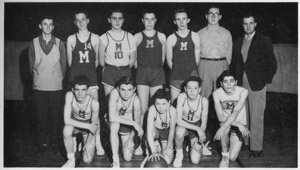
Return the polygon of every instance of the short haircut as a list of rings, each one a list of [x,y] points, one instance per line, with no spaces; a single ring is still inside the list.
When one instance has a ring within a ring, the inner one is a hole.
[[[149,8],[145,8],[147,9],[144,9],[142,15],[142,17],[143,19],[146,14],[152,14],[150,13],[154,14],[154,15],[156,19],[156,14],[153,9]]]
[[[171,100],[170,93],[168,89],[158,89],[152,97],[151,99],[153,104],[154,104],[156,99],[167,99],[165,100],[169,101]]]
[[[200,87],[201,87],[202,81],[199,77],[194,76],[190,76],[186,78],[182,85],[184,87],[186,87],[188,83],[189,82],[193,81],[198,82],[199,86]]]
[[[41,16],[40,15],[39,24],[42,24],[43,20],[48,19],[48,20],[52,20],[54,25],[54,20],[55,22],[54,17],[52,14],[45,14]]]
[[[231,76],[235,79],[233,80],[236,80],[236,77],[233,71],[229,70],[224,70],[221,74],[219,78],[221,79],[219,79],[221,83],[222,83],[222,82],[226,76],[227,77]]]
[[[86,85],[88,89],[90,85],[90,81],[89,78],[84,75],[79,75],[74,77],[72,82],[71,83],[71,87],[74,88],[75,88],[75,85]]]
[[[221,5],[219,4],[215,4],[211,5],[208,9],[207,14],[211,8],[215,8],[219,9],[219,13],[222,14],[221,11]]]
[[[244,19],[244,18],[248,18],[253,17],[254,18],[254,22],[256,22],[256,18],[257,19],[255,14],[251,12],[247,12],[243,14],[242,17],[242,23]]]
[[[174,15],[174,20],[176,20],[176,15],[179,13],[186,13],[187,17],[189,18],[187,11],[183,8],[178,8],[180,9],[175,10]]]
[[[88,18],[89,18],[88,12],[84,10],[78,10],[74,12],[74,21],[76,21],[76,16],[77,14],[81,14],[81,13],[85,15],[87,19]]]
[[[111,17],[113,13],[121,13],[123,15],[123,19],[125,17],[124,14],[123,10],[119,9],[113,9],[108,17],[109,19]]]
[[[123,76],[123,78],[122,76],[116,84],[116,87],[121,88],[119,87],[123,84],[127,85],[130,84],[134,87],[136,87],[136,84],[134,80],[131,76]]]

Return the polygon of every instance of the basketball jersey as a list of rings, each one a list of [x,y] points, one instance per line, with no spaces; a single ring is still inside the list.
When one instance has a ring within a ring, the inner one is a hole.
[[[174,33],[177,38],[177,40],[173,49],[173,64],[171,73],[170,78],[170,80],[183,80],[187,77],[190,76],[193,71],[197,70],[196,62],[195,57],[195,47],[194,43],[192,39],[192,31],[189,31],[188,35],[184,38],[178,35],[176,32]]]
[[[107,31],[104,36],[106,36],[107,46],[105,52],[105,63],[115,66],[119,67],[120,66],[125,66],[129,65],[129,53],[136,50],[136,46],[134,38],[131,34],[125,31],[122,31],[123,34],[116,34],[111,31]],[[101,36],[101,40],[105,37]]]
[[[237,86],[235,88],[235,93],[232,95],[227,95],[223,89],[224,88],[220,88],[216,90],[217,95],[219,96],[221,105],[223,110],[224,116],[228,117],[232,112],[235,106],[238,102],[240,99],[240,95],[243,90],[245,90],[243,87]],[[242,108],[235,121],[236,121],[244,125],[246,125],[246,113],[245,104]]]
[[[203,108],[202,99],[203,101],[203,96],[199,95],[198,95],[196,103],[197,101],[198,105],[197,103],[197,108],[192,108],[189,103],[187,95],[186,95],[185,99],[182,105],[182,110],[183,112],[182,117],[185,121],[193,123],[199,121],[201,118],[201,116]]]
[[[125,106],[122,101],[121,97],[119,97],[116,103],[117,108],[116,109],[117,112],[115,113],[119,116],[121,116],[126,119],[130,120],[134,120],[133,116],[134,111],[134,107],[133,105],[136,94],[134,94],[131,99],[130,98],[129,105],[127,106]]]
[[[71,103],[72,107],[71,117],[76,120],[83,122],[91,123],[92,113],[92,109],[91,105],[93,98],[92,96],[88,95],[87,96],[87,100],[85,102],[81,104],[76,101],[75,96],[73,97],[72,104]]]
[[[83,75],[87,76],[90,80],[91,86],[96,86],[98,85],[97,78],[96,69],[95,67],[96,55],[95,51],[91,42],[91,37],[92,33],[91,32],[88,39],[86,42],[82,42],[78,39],[77,34],[75,34],[76,40],[76,44],[72,52],[72,61],[70,71],[70,81],[72,81],[74,77],[78,76],[79,75]]]
[[[164,116],[166,116],[166,121],[162,121],[162,115],[159,113],[158,112],[156,109],[155,107],[156,113],[155,119],[154,123],[154,126],[159,129],[165,129],[169,128],[170,124],[171,117],[170,116],[170,106],[169,108]]]
[[[60,61],[60,57],[59,46],[60,40],[57,38],[55,38],[55,43],[52,48],[50,52],[46,55],[41,46],[39,41],[39,37],[33,39],[34,48],[35,54],[35,58],[33,66],[33,89],[40,90],[51,91],[62,90],[62,83],[63,77],[61,69]]]
[[[152,37],[148,37],[144,32],[141,32],[143,37],[142,41],[141,42],[137,48],[137,58],[138,66],[143,66],[158,67],[162,66],[162,45],[158,37],[158,33],[156,30],[156,32]]]

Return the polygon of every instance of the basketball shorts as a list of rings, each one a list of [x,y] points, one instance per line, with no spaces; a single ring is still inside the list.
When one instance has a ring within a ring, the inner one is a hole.
[[[128,66],[130,65],[117,67],[116,66],[105,64],[105,67],[103,68],[102,75],[102,84],[111,86],[115,86],[115,85],[119,80],[121,77],[126,76],[132,76],[130,67]]]
[[[136,77],[136,81],[137,85],[146,85],[151,87],[160,86],[158,85],[163,85],[167,82],[165,80],[165,75],[164,71],[162,67],[138,67]]]

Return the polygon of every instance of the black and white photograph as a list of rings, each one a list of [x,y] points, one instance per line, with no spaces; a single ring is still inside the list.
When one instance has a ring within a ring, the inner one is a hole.
[[[0,106],[2,114],[2,164],[0,168],[180,168],[298,168],[298,6],[298,1],[76,1],[20,1],[6,0],[1,2],[3,33],[3,44],[2,49],[3,87],[0,92],[3,102]]]

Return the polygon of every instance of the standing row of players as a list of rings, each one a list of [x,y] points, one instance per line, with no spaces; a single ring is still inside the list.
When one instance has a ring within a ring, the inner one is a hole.
[[[103,68],[102,77],[102,82],[104,86],[105,96],[109,96],[109,117],[111,134],[110,138],[113,156],[113,167],[120,167],[118,151],[119,139],[116,135],[121,131],[124,160],[130,160],[133,152],[137,154],[142,154],[141,145],[135,146],[132,141],[134,137],[143,135],[143,121],[146,111],[149,115],[147,119],[151,118],[151,110],[157,112],[161,121],[161,127],[170,126],[170,130],[167,145],[165,142],[162,150],[165,159],[170,163],[173,159],[171,150],[175,131],[176,156],[174,162],[174,167],[181,167],[183,155],[182,150],[183,136],[187,135],[186,128],[195,132],[190,134],[192,148],[190,152],[193,163],[199,163],[205,135],[208,107],[207,98],[216,87],[216,80],[223,70],[227,70],[231,59],[232,43],[230,32],[217,24],[221,17],[219,7],[211,7],[207,14],[208,26],[196,33],[188,29],[189,18],[186,11],[182,9],[175,11],[174,22],[177,26],[177,30],[167,38],[164,34],[155,30],[156,17],[154,13],[150,11],[144,13],[142,20],[146,29],[134,36],[122,29],[124,19],[122,11],[114,10],[108,20],[112,28],[100,37],[88,30],[89,19],[87,13],[81,12],[75,14],[75,24],[78,28],[78,32],[68,37],[67,44],[67,58],[70,69],[70,80],[74,80],[72,88],[72,92],[68,92],[66,96],[64,115],[65,126],[64,131],[64,139],[69,160],[64,166],[73,168],[74,158],[73,140],[71,136],[79,131],[86,131],[85,140],[91,144],[84,147],[84,162],[91,162],[94,152],[93,147],[96,146],[97,154],[103,155],[104,151],[100,141],[100,130],[98,92],[97,76],[96,69],[100,64]],[[58,63],[59,58],[40,61],[36,54],[52,55],[57,56],[63,52],[60,40],[50,35],[53,29],[53,18],[44,18],[40,24],[47,47],[47,41],[60,46],[51,51],[36,47],[41,46],[41,37],[34,39],[30,51],[31,66],[34,76],[34,89],[41,90],[39,85],[44,86],[48,83],[49,76],[62,79],[64,75],[64,67],[59,68]],[[238,94],[238,104],[233,102],[220,105],[215,104],[216,109],[220,122],[224,122],[216,134],[215,139],[225,139],[225,133],[229,133],[230,125],[237,126],[244,136],[248,136],[249,132],[245,127],[234,123],[242,108],[248,91],[243,89],[243,95]],[[167,63],[171,70],[170,81],[171,102],[167,97],[158,98],[170,104],[177,98],[178,102],[176,109],[171,106],[165,107],[175,111],[168,116],[166,109],[159,110],[157,106],[148,109],[149,98],[161,89],[165,83],[165,74],[162,67],[165,61],[165,55]],[[229,156],[228,149],[224,143],[223,158],[219,166],[228,166],[229,158],[235,159],[240,148],[239,145],[233,145],[238,148],[233,150],[233,156]],[[135,86],[131,79],[131,69],[134,65],[137,69],[136,79],[138,96],[134,95]],[[194,84],[188,86],[189,81],[185,82],[185,93],[180,95],[181,86],[186,78],[191,76],[194,78]],[[153,149],[153,142],[148,140],[148,144],[152,154],[152,158],[157,156],[157,151]],[[55,74],[43,73],[44,68],[52,68],[54,65],[56,69]],[[235,89],[236,81],[233,75],[228,75],[234,80],[225,80],[234,84],[233,93],[241,91]],[[221,48],[215,51],[209,48],[212,44],[217,42]],[[231,108],[232,113],[222,117],[223,110]],[[78,75],[85,75],[90,83],[85,83],[84,78]],[[184,102],[188,108],[187,114],[183,109]],[[169,125],[165,124],[169,116],[171,121]],[[133,112],[142,114],[134,114],[134,119],[130,120]],[[152,134],[147,136],[157,137],[157,133]],[[138,134],[131,130],[132,126]],[[199,75],[203,80],[203,84],[199,78]],[[45,144],[41,143],[41,150]],[[201,51],[200,47],[206,49]],[[243,126],[247,122],[242,122]],[[122,83],[117,84],[118,80]]]

